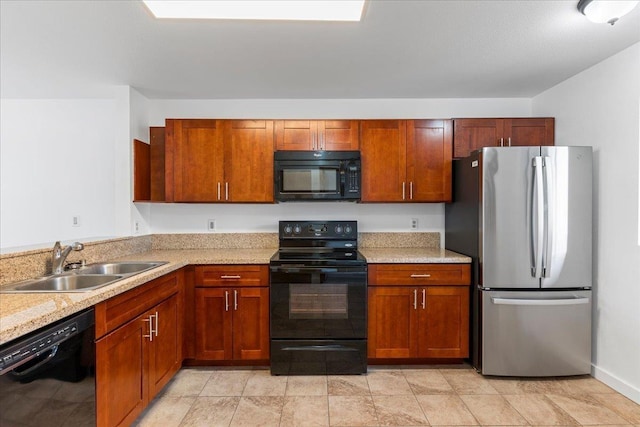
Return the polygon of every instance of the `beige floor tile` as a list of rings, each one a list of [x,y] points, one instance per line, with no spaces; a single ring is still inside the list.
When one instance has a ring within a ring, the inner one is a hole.
[[[498,394],[498,391],[492,386],[490,382],[481,375],[475,372],[468,370],[443,370],[442,373],[446,380],[451,385],[455,392],[461,395],[474,394]]]
[[[280,423],[280,427],[299,427],[329,426],[329,421],[328,396],[286,396],[285,399]]]
[[[588,395],[574,396],[551,394],[545,395],[554,403],[583,425],[614,424],[627,424],[628,422],[610,409],[602,405],[594,398]]]
[[[404,375],[412,390],[417,395],[448,394],[454,393],[454,390],[444,377],[441,372],[435,369],[429,370],[407,370],[403,371]]]
[[[327,377],[322,375],[318,376],[290,376],[287,381],[286,392],[286,396],[327,396]]]
[[[588,376],[579,377],[556,380],[556,383],[564,387],[566,391],[570,393],[581,394],[585,393],[594,394],[616,393],[617,392],[595,378]]]
[[[247,370],[237,371],[224,370],[213,372],[200,394],[200,396],[241,396],[248,380],[252,375],[252,371]]]
[[[411,395],[412,391],[402,371],[388,371],[378,371],[367,374],[366,378],[372,395]]]
[[[617,394],[604,393],[606,394],[592,394],[591,396],[603,405],[607,407],[623,417],[627,421],[634,424],[640,424],[640,405],[634,402],[622,395],[615,393]]]
[[[143,427],[154,427],[162,425],[164,427],[180,426],[182,421],[191,408],[197,397],[190,396],[188,397],[177,397],[164,395],[154,401],[138,419],[134,426]]]
[[[284,396],[285,394],[288,376],[274,376],[270,375],[269,371],[253,371],[247,382],[244,389],[243,396]]]
[[[358,396],[370,396],[371,394],[366,376],[358,375],[360,376],[346,375],[344,376],[327,376],[328,390],[328,394],[331,395]]]
[[[521,394],[517,395],[506,395],[502,396],[532,425],[539,425],[560,426],[577,425],[578,423],[562,409],[554,404],[544,395],[532,394]]]
[[[462,395],[460,397],[473,415],[481,425],[497,425],[501,426],[518,425],[526,425],[527,421],[515,410],[503,396],[497,395]]]
[[[229,426],[240,400],[240,397],[196,397],[192,406],[185,416],[179,427],[208,427]]]
[[[212,370],[182,369],[176,375],[167,386],[164,391],[163,394],[176,397],[183,396],[198,396],[201,392],[212,374]]]
[[[373,396],[373,400],[379,425],[384,426],[409,426],[428,425],[427,419],[414,395],[392,396],[379,396]]]
[[[280,396],[249,396],[241,398],[230,425],[239,427],[244,426],[250,427],[259,426],[267,427],[272,426],[276,427],[279,425],[284,402],[284,397]]]
[[[416,398],[424,412],[428,421],[432,425],[445,425],[449,426],[462,425],[478,425],[478,423],[462,400],[456,395],[416,395]]]
[[[329,396],[329,421],[331,426],[377,426],[378,422],[375,409],[371,396]]]

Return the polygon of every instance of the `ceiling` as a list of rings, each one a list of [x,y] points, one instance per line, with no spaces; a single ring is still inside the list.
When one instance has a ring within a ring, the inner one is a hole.
[[[99,86],[130,85],[149,98],[247,99],[276,98],[447,98],[532,97],[640,40],[640,6],[613,26],[591,23],[576,10],[577,1],[510,0],[486,1],[369,0],[361,23],[155,20],[139,0],[25,1],[0,0],[0,95],[5,98],[83,97]]]

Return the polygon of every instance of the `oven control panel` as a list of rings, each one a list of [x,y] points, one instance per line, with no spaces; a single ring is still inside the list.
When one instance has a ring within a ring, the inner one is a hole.
[[[279,235],[280,239],[293,239],[297,238],[312,239],[357,239],[357,221],[279,221]]]

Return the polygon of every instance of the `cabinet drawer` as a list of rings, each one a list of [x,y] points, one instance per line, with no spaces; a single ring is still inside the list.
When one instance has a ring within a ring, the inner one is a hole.
[[[393,285],[470,285],[470,264],[370,264],[368,268],[368,284],[371,286],[382,285],[386,286]]]
[[[269,283],[269,270],[267,265],[211,265],[207,266],[197,266],[195,275],[196,287],[218,287],[241,286],[267,286]]]

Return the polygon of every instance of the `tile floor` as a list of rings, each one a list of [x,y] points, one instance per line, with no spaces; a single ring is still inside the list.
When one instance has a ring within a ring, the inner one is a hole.
[[[534,380],[491,378],[483,377],[470,368],[432,367],[370,367],[368,374],[359,376],[271,376],[268,369],[214,368],[186,368],[181,370],[136,422],[137,426],[407,426],[441,425],[452,426],[519,426],[633,425],[640,427],[640,406],[589,376],[566,379],[538,379]]]

